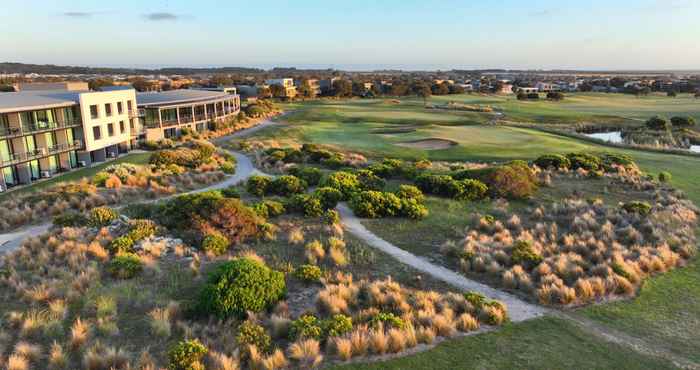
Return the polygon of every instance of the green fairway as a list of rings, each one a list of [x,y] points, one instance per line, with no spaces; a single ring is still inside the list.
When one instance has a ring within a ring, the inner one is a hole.
[[[0,195],[0,201],[4,200],[10,197],[25,193],[38,191],[62,182],[70,182],[79,180],[83,178],[90,178],[103,169],[108,166],[122,163],[143,164],[147,164],[151,154],[149,153],[133,153],[121,157],[117,159],[86,168],[74,170],[44,181],[7,193]]]
[[[561,319],[548,317],[537,319],[522,323],[509,325],[494,332],[444,342],[432,350],[384,362],[339,366],[334,369],[340,370],[363,369],[446,369],[636,369],[673,369],[673,365],[640,354],[625,348],[599,340],[585,333],[572,324]]]

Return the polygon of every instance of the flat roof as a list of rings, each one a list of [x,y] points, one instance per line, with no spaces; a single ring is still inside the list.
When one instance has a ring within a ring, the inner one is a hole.
[[[71,106],[79,103],[79,98],[81,93],[85,93],[90,91],[71,91],[52,90],[48,91],[25,91],[0,93],[0,113],[6,113],[31,110],[40,109],[47,109],[61,107]]]
[[[232,98],[233,95],[220,91],[197,90],[189,89],[180,89],[161,92],[146,92],[137,94],[137,106],[162,106],[198,102],[228,98]]]

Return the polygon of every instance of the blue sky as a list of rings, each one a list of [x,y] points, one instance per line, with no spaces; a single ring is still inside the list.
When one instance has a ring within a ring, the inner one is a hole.
[[[349,1],[319,0],[219,0],[126,0],[116,1],[74,0],[4,0],[0,17],[0,61],[101,66],[285,66],[357,69],[390,68],[418,69],[479,68],[543,68],[638,69],[700,69],[700,0],[589,0],[585,1],[515,0],[461,0],[353,0]]]

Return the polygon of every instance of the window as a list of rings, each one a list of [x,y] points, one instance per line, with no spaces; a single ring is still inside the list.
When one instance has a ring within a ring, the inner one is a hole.
[[[113,123],[108,123],[107,126],[108,132],[108,136],[110,137],[114,136],[114,127]]]
[[[99,117],[98,106],[96,105],[92,105],[91,104],[90,109],[91,118],[95,119]]]
[[[125,125],[124,121],[120,121],[119,123],[120,133],[123,134],[125,133]]]
[[[132,105],[132,101],[130,100],[128,100],[127,103],[127,107],[128,111],[132,111],[133,109]]]
[[[117,110],[118,114],[123,114],[123,106],[122,102],[117,102]]]
[[[105,103],[105,108],[106,116],[111,116],[112,114],[112,107],[111,103],[107,103],[106,105]]]
[[[99,126],[95,126],[94,128],[93,126],[93,139],[96,140],[100,140],[101,138],[101,129]]]
[[[130,119],[130,128],[132,131],[135,130],[134,125],[134,120],[132,119]]]

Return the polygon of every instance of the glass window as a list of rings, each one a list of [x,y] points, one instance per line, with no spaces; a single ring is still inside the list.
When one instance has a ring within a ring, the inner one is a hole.
[[[108,130],[108,136],[110,137],[114,136],[114,127],[113,123],[109,123],[107,126]]]
[[[22,125],[25,126],[31,126],[35,123],[34,118],[32,112],[21,112],[20,115],[20,120]]]
[[[17,184],[17,179],[14,171],[14,167],[7,167],[2,169],[2,174],[5,181],[5,184],[9,186],[13,186]]]
[[[46,169],[52,173],[56,172],[58,168],[58,157],[57,155],[53,155],[53,156],[48,157],[48,169]]]
[[[117,113],[119,114],[123,114],[123,103],[121,102],[117,102]]]
[[[80,112],[78,107],[76,106],[72,106],[74,107],[64,108],[63,113],[64,111],[64,116],[65,122],[72,123],[74,123],[80,119]]]
[[[112,107],[111,103],[107,103],[106,105],[105,103],[105,110],[106,116],[111,116],[112,114]]]
[[[32,135],[25,137],[25,142],[27,150],[27,152],[31,152],[35,150],[36,148],[36,141],[34,136]]]
[[[124,121],[121,121],[119,122],[120,134],[124,134],[125,132],[125,125]]]
[[[91,118],[95,119],[99,117],[98,105],[91,105],[90,108]]]
[[[49,149],[55,146],[56,144],[55,132],[48,132],[44,134],[46,145],[46,147]]]
[[[69,144],[73,144],[75,140],[74,138],[74,134],[73,129],[67,129],[65,130],[67,141]]]
[[[29,166],[31,174],[31,178],[34,180],[38,179],[40,176],[40,167],[39,162],[38,160],[34,160],[29,162]]]
[[[159,118],[158,109],[146,109],[145,112],[145,124],[150,127],[156,127],[160,125]]]
[[[132,102],[133,101],[129,100],[127,102],[127,109],[130,111],[132,111],[133,107],[132,106]]]
[[[71,168],[75,168],[79,166],[78,165],[77,155],[76,151],[73,151],[69,152],[69,160],[70,166]]]
[[[93,127],[93,139],[96,140],[100,140],[101,138],[101,131],[100,126],[97,126]]]
[[[0,161],[8,161],[11,159],[12,155],[11,145],[9,141],[7,140],[0,140]]]
[[[8,128],[9,126],[9,119],[7,114],[0,114],[0,128]]]

